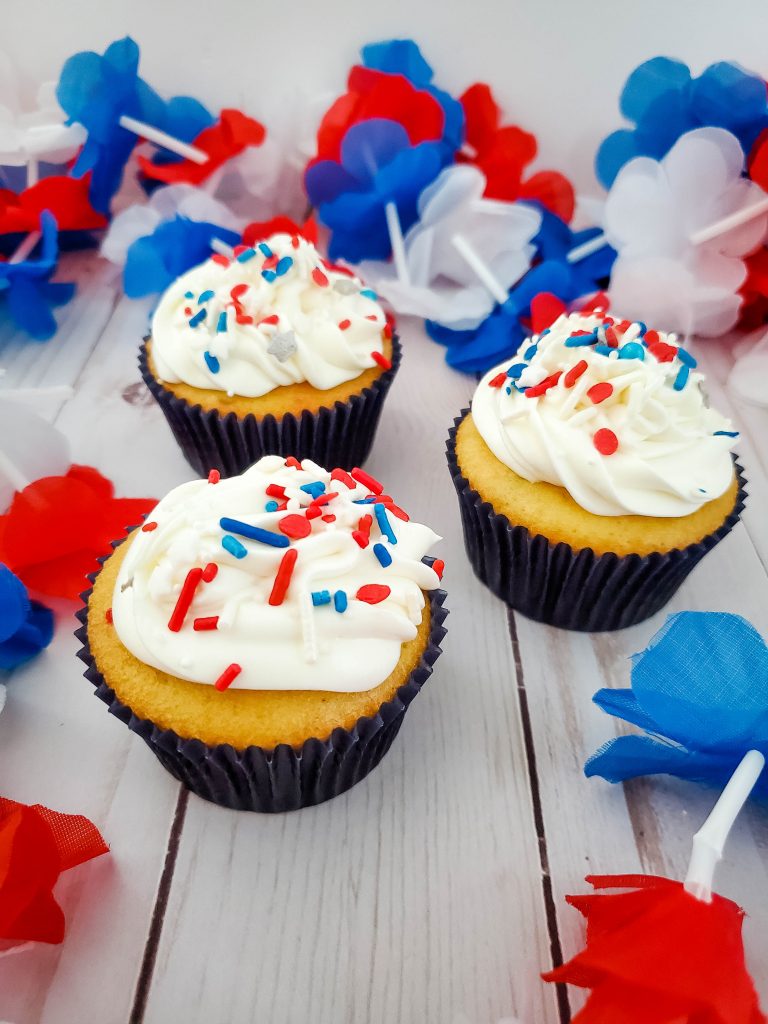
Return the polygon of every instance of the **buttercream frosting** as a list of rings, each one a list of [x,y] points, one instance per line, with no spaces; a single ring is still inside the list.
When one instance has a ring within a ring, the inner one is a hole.
[[[428,590],[438,587],[440,574],[422,560],[438,537],[430,528],[410,521],[390,497],[381,494],[381,486],[361,470],[328,472],[313,463],[266,456],[239,477],[188,482],[174,489],[155,507],[148,522],[134,535],[118,575],[113,595],[112,620],[120,640],[140,661],[185,680],[231,688],[355,692],[369,690],[385,680],[398,662],[402,644],[416,636]]]
[[[725,492],[734,478],[730,450],[738,434],[728,420],[708,405],[694,357],[677,344],[675,336],[647,329],[644,324],[617,320],[599,313],[562,314],[550,328],[524,341],[515,357],[488,372],[477,387],[472,404],[472,419],[495,457],[526,480],[562,486],[582,508],[602,516],[633,514],[657,517],[686,516]]]
[[[253,247],[238,247],[232,260],[217,254],[178,278],[163,294],[152,320],[152,356],[159,380],[257,398],[279,387],[305,381],[323,391],[353,379],[376,364],[385,365],[382,333],[388,330],[385,314],[374,293],[357,278],[327,266],[311,242],[299,236],[277,234]]]

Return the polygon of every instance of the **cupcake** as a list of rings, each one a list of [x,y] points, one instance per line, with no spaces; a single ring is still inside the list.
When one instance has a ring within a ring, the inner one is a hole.
[[[232,259],[217,254],[177,279],[162,296],[141,350],[140,367],[144,380],[159,403],[188,462],[202,476],[214,467],[225,476],[239,474],[264,454],[290,455],[348,469],[364,462],[371,448],[383,402],[399,363],[401,350],[375,294],[356,277],[325,263],[311,243],[299,236],[277,234],[253,247],[238,247]]]
[[[565,628],[593,631],[620,629],[650,617],[668,601],[697,562],[733,528],[744,505],[743,477],[730,452],[738,434],[724,417],[708,406],[694,358],[669,335],[599,313],[562,315],[549,329],[524,341],[515,357],[487,373],[476,390],[471,407],[455,423],[448,441],[448,461],[460,502],[466,547],[477,576],[511,607],[532,618]]]
[[[198,795],[231,808],[278,812],[318,803],[347,790],[376,766],[396,735],[406,709],[429,676],[443,635],[442,563],[426,556],[437,537],[428,527],[410,521],[378,482],[359,469],[326,471],[310,461],[266,455],[241,476],[222,480],[217,473],[174,489],[104,562],[79,616],[86,674],[112,712],[143,738],[166,768]]]

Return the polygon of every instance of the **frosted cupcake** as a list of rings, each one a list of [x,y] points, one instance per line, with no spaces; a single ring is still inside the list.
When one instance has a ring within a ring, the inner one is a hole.
[[[535,619],[566,628],[596,631],[626,627],[661,609],[703,555],[731,530],[744,506],[743,480],[730,452],[738,435],[728,420],[707,405],[695,359],[670,336],[597,313],[562,315],[549,329],[525,341],[514,359],[491,370],[479,383],[470,410],[463,413],[449,434],[448,460],[460,502],[467,551],[478,577],[509,605]]]
[[[239,477],[187,483],[167,494],[144,523],[106,560],[80,617],[86,675],[113,712],[143,738],[168,770],[200,796],[230,807],[267,811],[287,810],[323,801],[349,788],[379,763],[399,729],[405,711],[429,675],[443,635],[442,563],[426,556],[437,537],[428,527],[411,522],[377,482],[359,469],[325,471],[311,462],[268,456]]]
[[[238,247],[233,259],[217,255],[178,278],[162,296],[140,354],[141,375],[158,401],[187,460],[201,476],[214,467],[227,476],[241,472],[264,454],[283,454],[347,468],[363,463],[370,450],[384,399],[399,363],[400,349],[375,294],[358,279],[327,265],[310,242],[299,236],[278,234],[254,247]]]

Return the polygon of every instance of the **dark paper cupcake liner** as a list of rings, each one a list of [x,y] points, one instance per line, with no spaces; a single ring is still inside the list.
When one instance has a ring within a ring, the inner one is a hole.
[[[77,655],[86,665],[85,677],[94,685],[96,694],[116,717],[143,739],[164,767],[194,793],[207,800],[232,809],[266,812],[290,811],[320,803],[345,792],[368,775],[380,762],[389,749],[401,726],[405,712],[432,673],[432,667],[441,652],[440,643],[446,632],[442,624],[449,613],[443,606],[447,594],[440,589],[430,593],[431,622],[428,643],[417,666],[392,699],[382,704],[374,717],[361,717],[351,730],[336,728],[327,740],[307,739],[299,750],[283,743],[271,751],[254,745],[240,751],[227,744],[210,746],[197,739],[183,739],[171,730],[160,728],[151,721],[137,717],[128,706],[121,702],[98,669],[87,636],[88,602],[92,589],[81,595],[85,605],[76,614],[82,626],[74,633],[83,646]],[[94,582],[98,573],[89,578]]]
[[[476,575],[498,597],[529,618],[565,629],[593,632],[618,630],[646,620],[664,606],[704,555],[733,529],[744,507],[747,493],[742,468],[734,459],[739,488],[735,508],[719,528],[698,542],[666,553],[621,556],[611,553],[599,555],[589,548],[575,550],[565,543],[552,544],[544,535],[532,535],[526,527],[512,525],[475,491],[461,472],[456,455],[456,432],[469,410],[465,409],[451,427],[447,444],[448,465],[458,495],[466,550]]]
[[[206,476],[211,469],[218,469],[223,476],[238,475],[263,456],[270,454],[308,458],[323,466],[351,469],[364,463],[370,452],[385,399],[401,361],[402,350],[398,337],[392,336],[392,365],[370,385],[344,402],[336,402],[333,407],[322,408],[316,412],[304,411],[297,417],[289,412],[278,418],[272,415],[257,419],[252,413],[242,418],[231,412],[223,414],[217,410],[206,410],[177,397],[160,383],[149,370],[146,337],[140,349],[139,364],[142,377],[163,411],[174,436],[188,462],[199,475]]]

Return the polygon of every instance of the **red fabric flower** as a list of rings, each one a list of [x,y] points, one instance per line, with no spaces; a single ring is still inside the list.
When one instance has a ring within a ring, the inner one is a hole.
[[[699,900],[684,890],[682,883],[665,878],[638,876],[591,876],[586,879],[597,889],[626,889],[630,892],[568,896],[567,901],[581,912],[587,920],[586,948],[564,965],[542,976],[548,981],[564,982],[592,990],[584,1009],[572,1019],[575,1024],[668,1024],[675,1019],[703,1024],[765,1024],[752,980],[746,970],[741,932],[743,912],[735,903],[714,893],[711,904]]]
[[[283,216],[277,216],[268,221],[262,222],[253,222],[246,226],[242,236],[243,244],[251,247],[277,233],[282,233],[301,236],[316,246],[318,239],[318,227],[316,221],[310,216],[303,225],[299,225],[289,217]]]
[[[261,123],[234,109],[223,109],[218,122],[202,131],[193,142],[194,146],[209,154],[209,158],[203,165],[189,159],[167,164],[156,164],[146,157],[140,156],[139,161],[142,172],[149,178],[167,183],[186,183],[199,185],[228,160],[238,155],[246,148],[261,145],[267,133]]]
[[[60,943],[64,937],[65,923],[63,911],[56,901],[52,890],[61,872],[109,851],[96,827],[86,817],[60,813],[39,805],[28,806],[0,797],[0,939],[13,944],[26,941]]]
[[[429,92],[417,88],[403,75],[386,73],[354,65],[348,77],[348,91],[336,100],[324,115],[318,130],[316,160],[340,161],[342,140],[350,127],[362,121],[377,118],[392,120],[401,123],[412,144],[440,139],[444,128],[444,112],[438,101]]]
[[[537,142],[533,135],[516,126],[504,126],[500,124],[501,114],[489,86],[483,83],[475,83],[460,98],[465,113],[467,147],[457,156],[458,161],[474,164],[484,173],[487,181],[485,197],[508,201],[519,199],[536,200],[567,222],[573,217],[575,200],[573,186],[562,174],[554,171],[540,171],[523,181],[524,169],[537,155]]]
[[[107,218],[93,209],[88,198],[90,175],[78,179],[61,176],[51,176],[42,180],[18,194],[10,190],[0,190],[0,234],[20,232],[27,233],[38,230],[41,212],[48,209],[55,217],[59,231],[100,229],[107,225]]]
[[[72,465],[66,475],[37,480],[16,494],[7,513],[0,517],[0,562],[5,564],[31,589],[47,595],[75,599],[87,585],[86,575],[98,570],[98,558],[111,552],[110,542],[121,537],[127,527],[135,525],[157,504],[154,499],[115,498],[113,484],[92,467]]]
[[[768,249],[763,246],[744,259],[747,270],[747,278],[739,290],[743,299],[738,326],[748,330],[756,329],[768,320]],[[758,137],[753,147],[748,160],[748,173],[751,179],[768,193],[768,130],[764,130]]]

